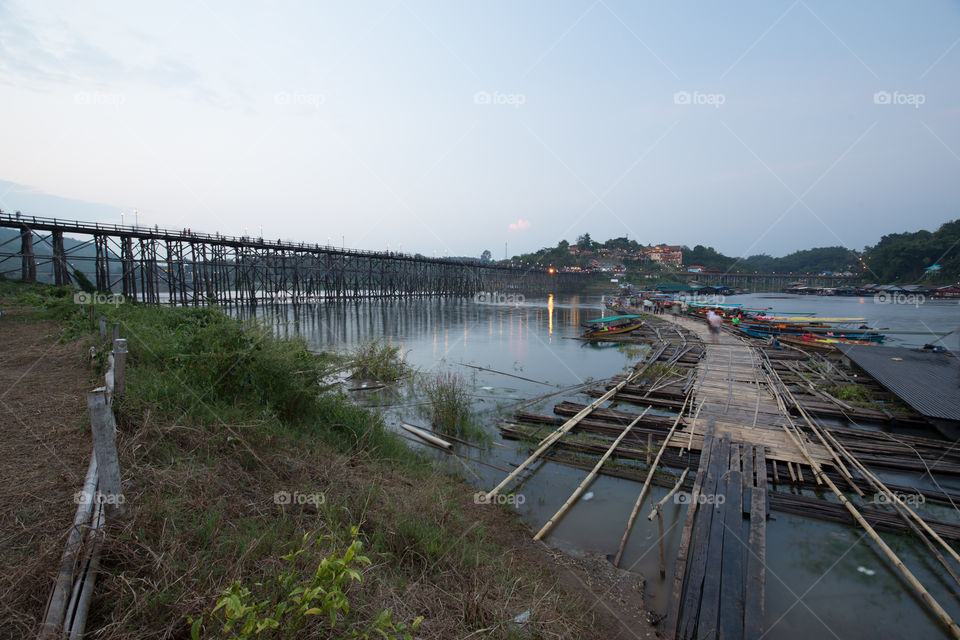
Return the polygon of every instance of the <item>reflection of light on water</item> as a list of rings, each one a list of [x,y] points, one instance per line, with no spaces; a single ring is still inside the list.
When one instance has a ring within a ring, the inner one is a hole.
[[[553,294],[549,294],[548,299],[547,305],[548,313],[548,329],[549,335],[552,335],[553,329],[553,320],[554,302],[554,298]]]

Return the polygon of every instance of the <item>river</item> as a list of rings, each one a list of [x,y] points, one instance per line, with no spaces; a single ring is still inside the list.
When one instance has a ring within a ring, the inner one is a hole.
[[[419,300],[376,300],[262,308],[257,314],[270,318],[279,333],[303,335],[312,349],[344,351],[369,338],[383,338],[401,347],[409,364],[424,372],[457,372],[469,382],[479,423],[488,428],[494,444],[485,451],[465,449],[464,453],[500,467],[518,463],[528,456],[527,447],[500,438],[495,425],[523,400],[619,373],[642,357],[643,349],[590,344],[576,340],[582,321],[603,315],[600,296],[554,296],[493,305],[469,299]],[[774,512],[767,526],[765,637],[773,639],[947,637],[945,632],[895,570],[881,557],[862,530]],[[752,294],[727,298],[727,302],[782,312],[814,313],[822,317],[865,317],[871,326],[899,332],[931,332],[926,335],[891,333],[887,345],[942,344],[958,352],[957,334],[937,336],[959,328],[960,304],[911,299],[889,304],[870,299]],[[551,532],[546,542],[572,552],[614,554],[640,484],[602,476],[591,485],[592,499],[579,501]],[[659,578],[657,525],[639,517],[621,565],[646,576],[648,606],[663,614],[667,605],[665,587],[670,582],[684,514],[683,506],[669,501],[664,510],[666,578]],[[585,472],[547,462],[517,492],[524,502],[516,506],[521,516],[535,531],[559,508],[585,476]],[[953,617],[960,620],[959,588],[946,582],[943,571],[923,546],[905,536],[881,534]],[[412,383],[402,383],[387,389],[354,393],[359,402],[382,411],[387,423],[395,427],[402,421],[426,426],[421,397]],[[424,450],[478,489],[491,489],[504,477],[504,472]],[[547,414],[563,398],[585,402],[587,397],[559,395],[530,408]],[[917,510],[955,521],[959,514],[925,504]],[[881,475],[903,484],[920,481],[918,477]],[[659,500],[667,490],[654,487],[653,500]],[[482,371],[465,364],[501,372]]]

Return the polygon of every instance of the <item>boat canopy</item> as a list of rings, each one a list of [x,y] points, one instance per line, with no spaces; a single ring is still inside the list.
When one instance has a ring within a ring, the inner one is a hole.
[[[688,302],[688,306],[693,307],[725,308],[732,308],[734,309],[742,307],[742,305],[738,303],[719,303],[703,302],[696,301],[692,302]]]
[[[586,321],[589,323],[608,323],[621,320],[636,319],[643,317],[639,315],[622,315],[618,316],[615,316],[596,319]]]
[[[831,318],[809,317],[795,317],[773,316],[764,316],[757,318],[764,320],[778,322],[800,322],[823,323],[842,323],[865,322],[866,318]]]

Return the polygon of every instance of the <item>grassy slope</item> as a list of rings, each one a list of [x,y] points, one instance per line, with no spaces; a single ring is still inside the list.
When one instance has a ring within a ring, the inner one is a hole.
[[[107,546],[89,625],[107,638],[187,637],[187,618],[211,610],[218,596],[237,579],[250,586],[275,578],[282,566],[281,556],[297,549],[305,532],[325,536],[325,542],[300,557],[307,567],[350,542],[350,527],[357,524],[372,564],[363,570],[363,582],[350,587],[351,610],[332,630],[319,619],[297,636],[338,638],[363,629],[383,610],[391,610],[395,622],[425,616],[417,637],[459,638],[481,629],[484,637],[516,637],[519,633],[510,620],[525,609],[533,611],[523,637],[590,637],[592,621],[581,599],[557,589],[557,577],[508,512],[474,504],[469,488],[433,470],[383,427],[380,417],[354,406],[335,392],[318,393],[317,381],[334,365],[331,358],[310,354],[301,341],[286,341],[213,310],[147,308],[127,305],[97,309],[119,324],[129,343],[127,394],[117,406],[122,471],[131,517],[120,525]],[[62,325],[64,339],[98,342],[64,290],[0,283],[0,299],[40,308]],[[276,491],[323,494],[323,504],[277,505],[273,498]],[[209,625],[205,637],[218,637]]]

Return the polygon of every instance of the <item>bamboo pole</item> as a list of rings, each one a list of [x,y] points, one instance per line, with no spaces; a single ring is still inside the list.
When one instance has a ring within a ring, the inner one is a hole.
[[[841,503],[900,572],[901,574],[930,608],[936,616],[948,629],[954,638],[960,639],[960,628],[906,566],[853,505],[849,501],[838,488],[822,470],[819,464],[810,455],[807,450],[797,443],[801,453],[807,461],[816,477],[820,478],[837,497]],[[774,394],[779,395],[778,390],[773,386]]]
[[[643,373],[650,364],[656,360],[665,348],[664,346],[641,368],[633,374],[628,376],[599,398],[587,406],[567,421],[556,430],[541,441],[538,448],[512,472],[494,488],[486,494],[485,498],[488,502],[505,486],[510,482],[525,468],[532,462],[538,458],[557,440],[565,433],[570,430],[598,406],[612,397],[628,383]]]
[[[692,447],[693,437],[697,420],[705,401],[701,401],[698,406],[697,410],[694,415],[693,419],[691,423],[689,437],[688,442],[686,448],[687,451],[691,451]],[[685,449],[682,446],[677,455],[682,456]],[[682,408],[681,411],[682,414]]]
[[[647,518],[650,522],[657,515],[665,504],[681,487],[689,471],[689,467],[685,468],[680,477],[674,486],[654,507]]]
[[[592,469],[567,500],[560,508],[543,526],[534,537],[534,540],[540,540],[580,497],[584,490],[597,475],[600,469],[621,442],[635,425],[644,417],[651,407],[648,407],[627,426],[603,455]]]
[[[635,520],[642,504],[643,499],[651,484],[653,474],[661,459],[678,424],[683,414],[678,414],[677,418],[666,436],[664,441],[653,463],[650,467],[643,486],[631,513],[628,519],[627,525],[619,545],[613,566],[619,567],[625,547]]]
[[[960,564],[960,555],[938,534],[930,528],[928,524],[895,493],[890,490],[880,479],[871,472],[829,433],[825,432],[837,447],[868,480],[883,493],[906,511],[911,517],[917,521],[927,534],[933,538]]]

